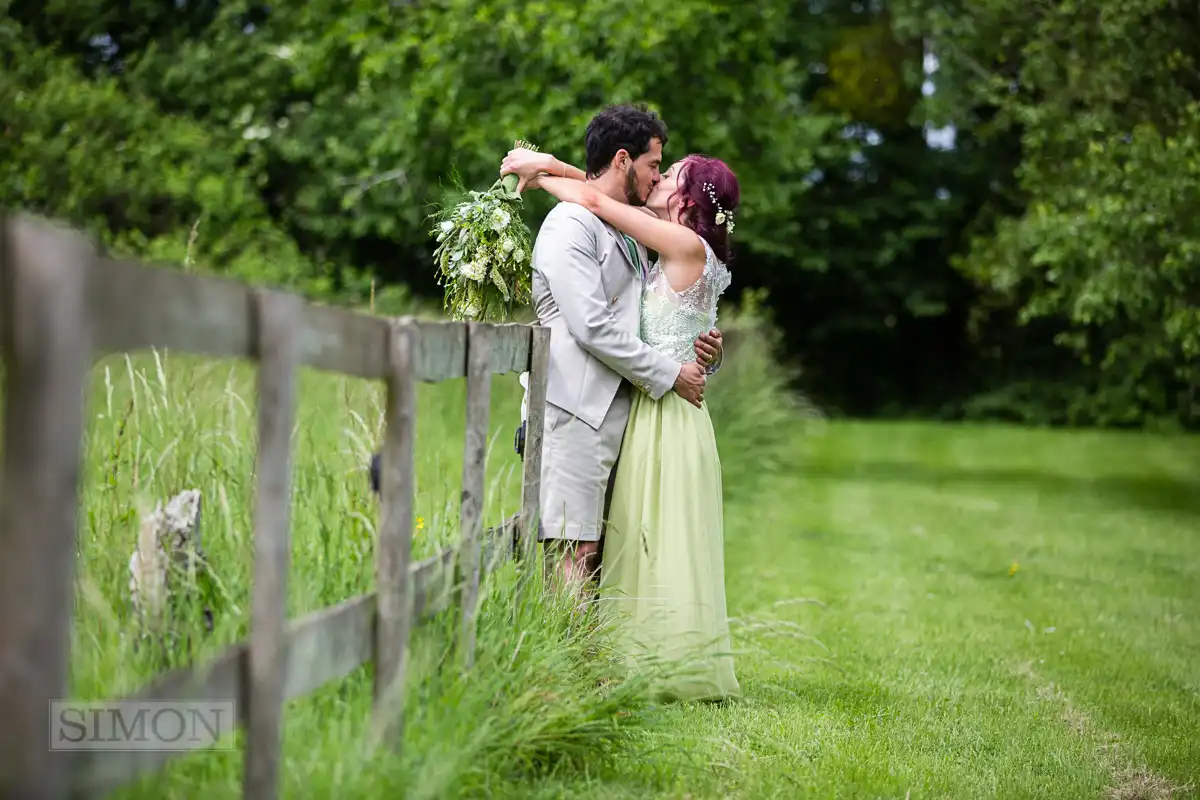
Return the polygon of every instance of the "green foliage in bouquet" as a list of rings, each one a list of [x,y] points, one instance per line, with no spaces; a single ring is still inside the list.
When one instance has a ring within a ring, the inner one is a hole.
[[[486,192],[470,191],[467,199],[450,208],[442,209],[432,216],[434,226],[429,233],[439,242],[434,257],[438,272],[438,283],[445,288],[444,309],[453,320],[487,322],[511,320],[514,309],[531,302],[531,275],[532,235],[521,215],[522,197],[517,191],[518,175],[510,174],[498,180]],[[514,146],[535,150],[536,146],[518,140]]]

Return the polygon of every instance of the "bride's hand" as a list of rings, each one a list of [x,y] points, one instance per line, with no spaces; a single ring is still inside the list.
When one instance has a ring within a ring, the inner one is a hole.
[[[518,194],[528,188],[537,188],[536,178],[541,173],[550,171],[554,159],[552,155],[521,148],[510,150],[501,164],[500,173],[502,177],[507,174],[516,173],[519,177],[517,190]]]

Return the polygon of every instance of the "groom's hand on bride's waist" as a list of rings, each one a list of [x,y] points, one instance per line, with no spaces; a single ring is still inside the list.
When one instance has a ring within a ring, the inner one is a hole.
[[[683,363],[674,385],[674,391],[690,403],[698,408],[702,406],[706,375],[704,370],[698,363]]]
[[[693,343],[699,365],[704,367],[708,374],[712,374],[720,363],[723,356],[723,336],[719,330],[715,329],[702,335]]]

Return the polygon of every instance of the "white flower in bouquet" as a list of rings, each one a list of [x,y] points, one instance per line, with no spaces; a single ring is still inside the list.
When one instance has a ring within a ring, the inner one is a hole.
[[[440,283],[445,289],[444,307],[450,317],[457,320],[494,321],[511,319],[514,307],[528,304],[531,299],[531,266],[528,256],[531,252],[532,234],[520,215],[522,200],[516,189],[519,179],[516,174],[503,176],[486,192],[469,191],[468,199],[432,215],[435,223],[429,234],[439,243],[434,255]],[[518,140],[515,146],[536,150],[535,146]]]

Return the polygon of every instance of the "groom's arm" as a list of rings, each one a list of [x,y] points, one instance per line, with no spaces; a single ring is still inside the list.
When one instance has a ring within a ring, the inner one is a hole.
[[[584,211],[572,212],[570,204],[561,204],[545,218],[539,234],[539,244],[534,253],[534,267],[542,273],[570,332],[583,348],[656,400],[672,390],[681,368],[680,364],[642,342],[638,337],[618,326],[609,308],[601,280],[598,262],[598,244],[594,228],[577,215]]]

